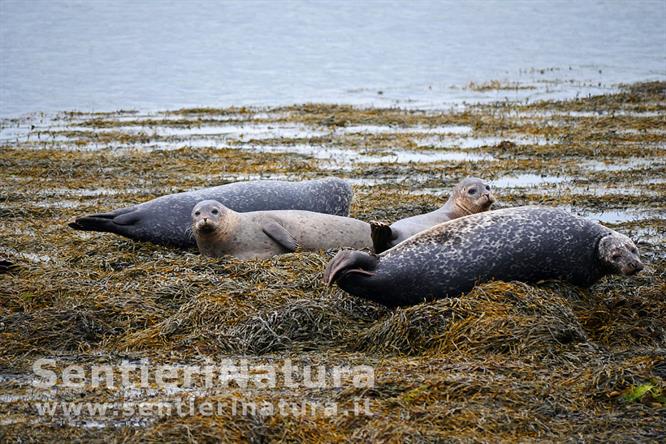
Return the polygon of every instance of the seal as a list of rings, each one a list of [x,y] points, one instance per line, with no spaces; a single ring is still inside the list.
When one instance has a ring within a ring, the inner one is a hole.
[[[214,200],[206,200],[196,204],[192,211],[192,230],[199,250],[204,256],[217,257],[229,255],[242,259],[266,258],[298,250],[313,251],[344,247],[371,249],[370,228],[368,223],[352,218],[306,211],[292,210],[261,211],[241,213],[234,211]]]
[[[325,268],[324,280],[329,286],[334,282],[350,294],[375,301],[388,306],[412,305],[420,302],[458,295],[472,289],[475,284],[493,280],[535,282],[546,279],[561,279],[583,287],[591,285],[607,274],[633,275],[643,268],[636,246],[628,237],[589,220],[571,214],[561,209],[527,206],[499,210],[471,215],[438,225],[411,238],[378,256],[358,251],[345,250],[338,253]]]
[[[2,258],[0,258],[0,274],[8,273],[12,271],[16,268],[16,264],[6,259]]]
[[[401,242],[414,235],[438,224],[465,216],[482,212],[489,210],[492,205],[496,200],[488,183],[476,177],[469,177],[464,179],[455,186],[452,193],[445,204],[440,208],[432,212],[399,220],[390,225],[375,221],[371,222],[371,232],[374,252],[378,254],[395,246]]]
[[[208,199],[218,200],[236,211],[243,212],[263,210],[283,210],[298,209],[344,216],[348,215],[353,193],[350,184],[340,179],[327,177],[327,179],[298,182],[264,180],[232,183],[215,187],[163,196],[131,207],[119,209],[110,212],[80,217],[69,223],[70,228],[89,231],[111,232],[134,240],[185,248],[196,247],[195,241],[190,231],[191,223],[191,212],[196,203]]]

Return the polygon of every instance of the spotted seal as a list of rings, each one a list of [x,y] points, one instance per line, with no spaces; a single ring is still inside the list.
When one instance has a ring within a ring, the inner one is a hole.
[[[374,251],[378,254],[397,245],[411,236],[438,224],[465,216],[489,210],[495,200],[489,184],[481,179],[474,177],[468,177],[457,184],[444,206],[432,212],[399,220],[390,225],[375,221],[371,222],[371,233]]]
[[[135,240],[186,248],[196,246],[195,241],[189,230],[191,223],[191,211],[195,204],[203,200],[212,199],[223,202],[226,206],[240,212],[264,210],[281,210],[298,209],[343,216],[347,216],[352,198],[352,187],[345,181],[335,178],[297,182],[268,180],[240,182],[192,191],[163,196],[131,207],[115,210],[108,213],[96,214],[77,218],[68,226],[80,230],[110,232]]]
[[[358,251],[340,251],[327,266],[324,278],[329,285],[335,282],[348,293],[390,306],[401,306],[449,296],[455,296],[468,291],[477,283],[494,280],[534,282],[546,279],[562,279],[580,286],[589,286],[607,274],[633,275],[643,268],[636,246],[628,237],[589,220],[571,214],[561,209],[527,206],[499,210],[471,215],[438,225],[411,238],[378,256]]]
[[[315,251],[342,247],[371,248],[369,224],[352,218],[298,210],[262,211],[242,213],[236,212],[213,200],[199,202],[192,210],[192,231],[200,251],[204,256],[215,257],[230,255],[242,259],[265,258],[298,250]]]

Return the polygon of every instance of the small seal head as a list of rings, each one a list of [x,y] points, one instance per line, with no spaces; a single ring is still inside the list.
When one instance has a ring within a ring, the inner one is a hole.
[[[237,213],[215,200],[205,200],[196,204],[191,213],[192,224],[191,229],[200,252],[205,256],[214,257],[219,257],[227,253],[228,241],[233,238],[234,233],[238,231],[239,217]]]
[[[464,215],[474,214],[487,211],[496,200],[488,183],[479,178],[469,176],[456,185],[450,198],[449,202]]]
[[[613,232],[605,236],[600,240],[597,251],[598,256],[602,263],[614,274],[633,275],[641,271],[644,267],[640,259],[638,250],[633,241],[623,234],[617,232]]]
[[[214,233],[221,234],[228,231],[231,217],[233,211],[223,205],[219,202],[214,200],[205,200],[196,204],[192,211],[192,228],[195,235],[210,235]]]

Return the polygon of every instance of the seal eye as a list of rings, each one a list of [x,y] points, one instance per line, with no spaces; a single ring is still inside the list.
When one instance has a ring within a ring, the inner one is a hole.
[[[471,195],[475,194],[476,193],[476,189],[474,188],[470,189],[469,189],[468,193]]]
[[[215,215],[219,213],[220,212],[216,209],[214,209],[211,211],[213,215],[214,213]]]
[[[617,261],[621,256],[621,255],[617,253],[612,255],[612,259],[615,261]]]
[[[485,189],[489,191],[490,190],[490,186],[488,184],[487,186],[486,184]]]
[[[200,214],[199,210],[198,212],[197,210],[194,214],[196,215],[194,216],[199,216]]]

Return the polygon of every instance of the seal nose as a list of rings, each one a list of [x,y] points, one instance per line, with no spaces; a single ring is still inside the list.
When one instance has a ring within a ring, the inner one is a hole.
[[[204,217],[203,220],[205,222],[207,222],[207,217]]]
[[[638,262],[633,262],[629,264],[627,273],[624,274],[630,275],[634,275],[643,270],[644,266],[640,261],[636,261]]]

